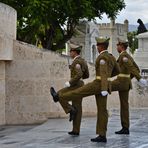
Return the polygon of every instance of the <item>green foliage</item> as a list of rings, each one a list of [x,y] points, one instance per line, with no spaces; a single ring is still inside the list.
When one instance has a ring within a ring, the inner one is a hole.
[[[17,28],[17,39],[20,40],[33,44],[37,44],[36,41],[41,41],[42,46],[47,49],[52,50],[63,49],[65,42],[67,42],[73,35],[74,34],[76,25],[78,25],[80,19],[94,20],[96,16],[97,17],[101,18],[102,14],[105,13],[111,18],[116,16],[125,6],[124,0],[2,0],[0,1],[11,6],[15,9],[16,9],[18,17]]]
[[[133,54],[136,48],[137,50],[138,46],[138,39],[136,38],[137,32],[138,31],[134,31],[132,32],[128,32],[127,36],[128,36],[129,45],[130,49],[130,52]]]

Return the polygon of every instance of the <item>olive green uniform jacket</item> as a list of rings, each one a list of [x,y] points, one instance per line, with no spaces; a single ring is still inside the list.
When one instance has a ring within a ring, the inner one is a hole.
[[[117,61],[119,65],[120,69],[120,73],[117,77],[117,79],[112,82],[112,91],[119,91],[120,103],[120,113],[121,123],[122,127],[129,128],[129,106],[128,101],[129,95],[129,91],[132,87],[131,79],[134,77],[138,80],[141,78],[139,71],[140,73],[140,71],[137,65],[131,56],[125,51],[120,54],[118,59]]]
[[[71,77],[69,81],[70,85],[70,87],[64,88],[58,91],[59,95],[63,95],[64,93],[69,92],[72,90],[76,90],[75,89],[80,87],[84,85],[84,82],[82,81],[83,69],[84,59],[79,56],[78,57],[77,56],[69,67],[70,69],[70,73]],[[72,106],[74,106],[77,110],[78,112],[75,119],[73,121],[73,127],[72,131],[73,131],[77,133],[81,132],[80,131],[80,127],[82,114],[82,98],[78,100],[73,100],[72,102]],[[64,105],[62,101],[59,101],[65,112],[65,113],[69,113],[69,111]]]

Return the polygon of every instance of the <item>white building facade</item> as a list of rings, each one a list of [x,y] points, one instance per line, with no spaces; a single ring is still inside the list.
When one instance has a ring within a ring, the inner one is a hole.
[[[144,76],[148,76],[148,32],[144,32],[146,33],[142,33],[137,36],[138,40],[138,48],[135,52],[133,56],[136,62],[140,68],[141,72],[142,75]]]
[[[98,54],[96,47],[96,42],[95,38],[99,36],[99,30],[98,25],[92,22],[88,22],[84,21],[82,23],[81,21],[78,27],[77,25],[77,34],[75,36],[74,35],[70,41],[76,44],[82,45],[83,46],[82,50],[81,55],[85,60],[91,63],[94,63]]]
[[[118,57],[118,53],[116,49],[116,45],[118,41],[118,37],[119,38],[123,40],[127,40],[128,26],[128,20],[125,20],[123,24],[115,23],[115,20],[111,20],[111,22],[109,23],[95,24],[94,22],[82,21],[80,23],[77,27],[77,32],[75,36],[74,35],[70,41],[76,44],[79,44],[83,46],[82,52],[81,55],[85,60],[91,63],[95,63],[96,57],[98,56],[98,52],[96,48],[96,42],[95,38],[97,37],[101,37],[110,38],[110,41],[108,49],[110,53],[112,53],[116,58]]]
[[[115,20],[111,20],[111,22],[110,23],[106,23],[98,24],[99,30],[99,36],[106,37],[106,38],[110,38],[109,47],[108,49],[110,53],[112,53],[116,58],[118,57],[118,53],[116,49],[116,45],[118,42],[118,38],[120,38],[122,40],[127,40],[128,26],[128,20],[125,20],[123,24],[117,23],[115,23]]]

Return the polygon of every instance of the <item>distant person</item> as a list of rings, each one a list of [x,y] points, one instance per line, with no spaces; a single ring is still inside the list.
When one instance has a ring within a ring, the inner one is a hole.
[[[141,19],[139,19],[138,18],[137,23],[139,23],[138,30],[137,34],[143,33],[148,31],[147,30]]]

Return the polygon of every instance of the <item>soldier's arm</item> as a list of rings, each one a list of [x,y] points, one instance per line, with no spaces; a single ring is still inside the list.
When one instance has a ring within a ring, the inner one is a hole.
[[[128,70],[132,76],[134,76],[138,81],[141,77],[139,71],[135,66],[130,58],[129,58],[125,56],[122,58],[123,64]]]
[[[100,69],[101,83],[101,91],[107,91],[108,89],[108,79],[107,81],[108,75],[108,69],[107,60],[105,58],[101,58],[100,61]]]
[[[113,56],[113,61],[114,65],[113,70],[111,76],[112,77],[113,77],[119,74],[120,73],[120,69],[119,65],[114,57]]]
[[[81,79],[83,74],[82,69],[80,64],[79,63],[75,65],[75,74],[73,78],[71,78],[71,80],[69,82],[71,86],[77,84],[77,82]]]
[[[114,76],[118,75],[120,72],[120,68],[118,63],[116,61],[115,63],[115,67],[114,65],[113,72]]]

